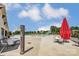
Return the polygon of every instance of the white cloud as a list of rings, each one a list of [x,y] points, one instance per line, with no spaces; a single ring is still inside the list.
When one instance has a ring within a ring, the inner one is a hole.
[[[29,11],[23,10],[19,13],[19,17],[21,18],[28,17],[32,20],[34,21],[38,21],[42,19],[42,17],[40,15],[40,10],[36,7],[32,7],[34,8],[27,10]]]
[[[61,27],[61,23],[53,23],[52,26]]]
[[[52,18],[56,18],[64,16],[68,16],[69,12],[67,9],[62,8],[56,9],[52,7],[48,4],[45,4],[45,5],[42,10],[44,14],[48,19]]]
[[[23,18],[29,16],[29,13],[25,11],[27,10],[22,10],[19,14],[18,16],[21,18]]]
[[[29,17],[31,20],[33,20],[33,21],[40,21],[40,20],[43,20],[47,18],[47,19],[51,19],[51,18],[61,18],[63,15],[64,17],[68,17],[69,16],[69,11],[67,9],[64,9],[64,8],[55,9],[55,8],[51,7],[51,5],[50,4],[45,4],[40,10],[38,6],[35,5],[32,5],[32,4],[27,4],[27,8],[25,8],[26,9],[21,11],[18,16],[21,18],[26,18],[26,17]],[[46,17],[46,18],[43,18],[42,16]],[[43,15],[41,16],[41,15]]]
[[[41,26],[43,27],[39,27],[38,30],[39,31],[46,31],[50,30],[50,26]]]
[[[51,26],[61,27],[61,23],[54,23],[48,26],[42,26],[38,28],[38,31],[49,31]]]
[[[19,25],[20,27],[19,23],[17,27],[17,25],[13,25],[13,29],[12,32],[19,31],[20,31],[20,29]]]

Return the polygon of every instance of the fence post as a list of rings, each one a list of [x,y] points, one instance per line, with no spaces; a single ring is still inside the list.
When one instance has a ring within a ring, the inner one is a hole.
[[[24,25],[20,25],[20,54],[24,54],[25,48],[25,26]]]

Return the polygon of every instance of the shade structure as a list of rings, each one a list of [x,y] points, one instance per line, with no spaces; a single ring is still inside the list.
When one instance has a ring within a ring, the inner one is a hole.
[[[66,41],[70,40],[71,34],[71,30],[70,29],[67,21],[66,18],[64,18],[60,29],[60,34],[61,38],[64,38],[62,39]]]

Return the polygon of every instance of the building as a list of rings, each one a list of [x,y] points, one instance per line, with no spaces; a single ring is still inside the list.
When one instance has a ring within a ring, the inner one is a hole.
[[[0,39],[5,37],[8,38],[9,34],[9,29],[7,21],[6,13],[5,6],[2,4],[0,4]]]

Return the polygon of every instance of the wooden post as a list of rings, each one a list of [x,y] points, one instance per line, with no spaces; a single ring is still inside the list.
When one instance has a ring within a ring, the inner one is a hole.
[[[20,34],[20,54],[24,54],[25,48],[25,26],[24,25],[20,25],[20,31],[21,29]]]

